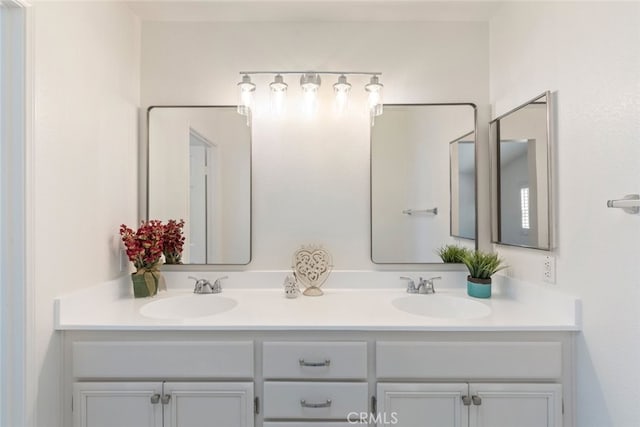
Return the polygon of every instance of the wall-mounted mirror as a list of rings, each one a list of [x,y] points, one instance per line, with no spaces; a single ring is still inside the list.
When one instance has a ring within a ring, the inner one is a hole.
[[[502,244],[548,250],[552,249],[552,228],[551,161],[552,145],[550,127],[550,93],[546,92],[490,122],[490,147],[492,183],[492,242]]]
[[[184,235],[186,239],[182,260],[184,264],[248,264],[251,259],[251,128],[247,126],[246,118],[238,114],[235,107],[168,107],[162,106],[148,108],[148,163],[147,218],[160,220],[185,219]]]
[[[446,244],[457,244],[475,247],[475,242],[466,239],[475,239],[475,137],[476,109],[473,104],[406,104],[404,105],[384,105],[384,113],[377,118],[371,130],[371,258],[374,263],[442,263],[436,252],[438,248]],[[471,167],[467,155],[473,153],[473,174],[466,176]],[[467,182],[467,177],[473,177],[473,183]],[[450,158],[455,150],[457,159]],[[474,195],[468,194],[472,188]],[[462,241],[456,237],[466,237]]]
[[[475,133],[473,131],[451,142],[449,147],[450,171],[450,213],[451,217],[450,226],[450,236],[467,239],[476,239],[476,206],[475,151]]]

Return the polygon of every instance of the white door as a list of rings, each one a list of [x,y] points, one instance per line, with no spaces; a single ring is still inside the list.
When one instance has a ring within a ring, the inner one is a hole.
[[[131,382],[91,383],[74,383],[73,411],[74,427],[162,427],[162,407],[160,400],[162,388],[161,383]]]
[[[392,424],[398,427],[467,427],[468,421],[468,408],[464,406],[462,397],[467,395],[468,385],[464,383],[421,383],[417,384],[409,383],[378,383],[377,388],[378,404],[377,413],[379,427]]]
[[[167,381],[164,385],[164,397],[170,399],[164,407],[165,427],[254,427],[254,395],[252,382],[215,383],[211,382],[188,382],[180,383]]]
[[[473,383],[469,385],[469,391],[474,403],[470,407],[470,427],[562,427],[562,400],[561,385],[557,384],[479,384]]]

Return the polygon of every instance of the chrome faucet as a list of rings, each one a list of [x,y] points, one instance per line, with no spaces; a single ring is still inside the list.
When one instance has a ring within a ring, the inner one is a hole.
[[[208,279],[199,279],[190,275],[189,278],[196,281],[193,293],[198,294],[205,294],[220,293],[222,290],[221,284],[221,280],[229,278],[227,276],[221,277],[215,280],[213,286]]]
[[[419,283],[419,284],[417,288],[417,292],[421,294],[431,294],[435,293],[435,290],[433,281],[441,279],[441,275],[436,277],[432,277],[428,279],[424,279],[420,276]]]
[[[433,277],[428,279],[424,279],[420,277],[418,286],[416,287],[414,280],[412,278],[408,277],[401,276],[400,279],[408,281],[408,285],[406,291],[407,293],[411,293],[413,294],[417,293],[422,294],[430,294],[435,293],[435,290],[433,281],[441,279],[441,276]]]

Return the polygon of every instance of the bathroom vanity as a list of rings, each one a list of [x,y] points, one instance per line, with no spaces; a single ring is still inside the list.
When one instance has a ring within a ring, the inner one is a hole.
[[[577,300],[539,288],[522,286],[514,293],[506,285],[491,299],[479,302],[466,297],[462,288],[443,286],[457,282],[461,272],[444,273],[443,285],[432,295],[407,295],[403,289],[379,286],[398,282],[397,272],[344,272],[340,279],[360,286],[327,288],[324,296],[286,299],[282,289],[258,284],[272,282],[273,273],[230,273],[229,286],[219,295],[192,295],[190,289],[172,289],[154,299],[134,300],[117,284],[108,284],[57,299],[58,328],[64,335],[64,384],[65,424],[80,427],[113,426],[238,426],[293,427],[365,425],[436,426],[573,426],[573,333],[579,329]],[[237,303],[213,315],[177,313],[191,297],[216,304],[220,295]],[[414,306],[397,304],[411,297],[418,306],[428,306],[431,296],[450,306],[450,318],[443,312],[431,312],[429,316],[405,311]],[[143,310],[151,304],[164,304],[160,314]],[[474,302],[485,307],[489,313],[475,311]],[[241,277],[245,287],[234,287]],[[169,283],[182,283],[169,276]]]

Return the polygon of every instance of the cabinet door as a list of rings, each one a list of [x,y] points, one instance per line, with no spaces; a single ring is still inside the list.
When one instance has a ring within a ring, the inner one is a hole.
[[[418,384],[406,383],[378,383],[377,388],[378,405],[377,412],[377,426],[384,426],[393,424],[397,427],[467,427],[468,421],[468,409],[463,403],[462,397],[467,395],[468,385],[464,383],[440,384],[442,383],[422,383]]]
[[[470,427],[562,427],[562,400],[561,385],[557,384],[482,384],[472,383],[469,387],[473,402],[470,408]]]
[[[196,382],[165,382],[164,387],[164,404],[165,427],[253,427],[254,423],[253,396],[253,382],[236,382],[222,383],[204,382],[200,383]]]
[[[74,427],[162,427],[162,407],[159,400],[161,391],[161,383],[131,382],[115,382],[111,383],[87,382],[87,383],[74,383],[74,392],[73,411]]]

